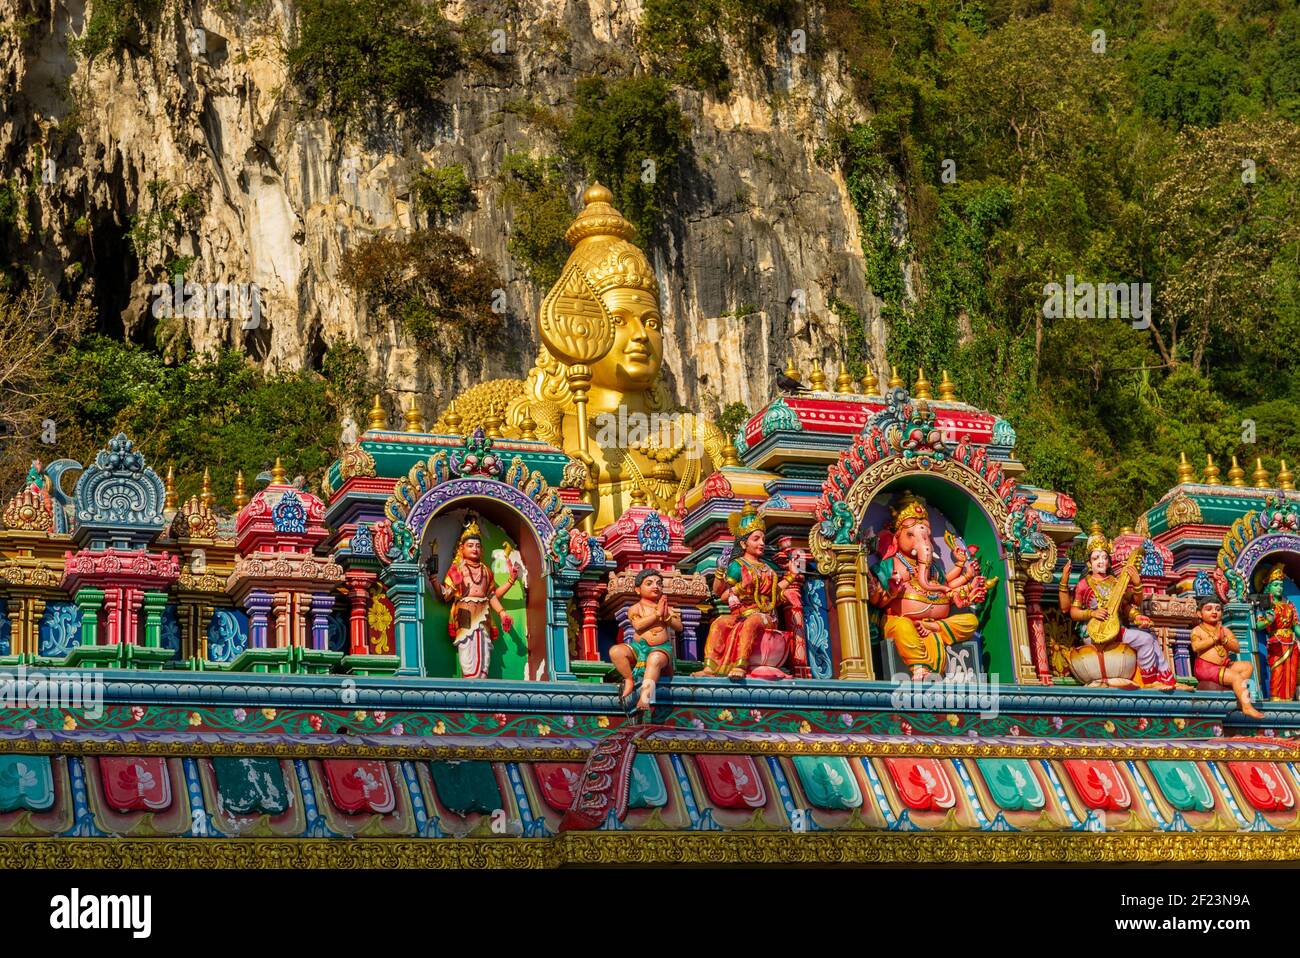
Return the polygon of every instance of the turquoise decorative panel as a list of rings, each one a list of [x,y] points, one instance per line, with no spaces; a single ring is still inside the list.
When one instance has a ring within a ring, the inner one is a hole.
[[[219,608],[214,611],[207,630],[208,650],[208,659],[215,662],[231,662],[248,647],[248,619],[243,611],[235,609]]]
[[[80,644],[80,632],[82,616],[81,610],[72,602],[54,602],[47,605],[39,627],[39,642],[38,649],[40,656],[63,657]]]
[[[1214,795],[1196,763],[1191,761],[1171,760],[1148,761],[1148,767],[1165,798],[1179,811],[1209,811],[1214,805]]]
[[[1028,762],[1023,759],[980,758],[975,761],[993,799],[1001,809],[1012,811],[1034,811],[1045,807],[1046,798],[1039,782]]]
[[[849,764],[848,759],[840,756],[794,756],[793,761],[802,788],[811,803],[818,808],[833,810],[846,810],[861,806],[863,798],[861,790]]]
[[[27,756],[5,755],[0,757],[0,813],[20,810],[45,811],[54,805],[54,787],[51,760],[48,756]]]
[[[833,677],[833,668],[826,583],[822,579],[806,578],[803,588],[804,621],[807,653],[810,670],[814,678],[828,679]]]
[[[227,811],[235,815],[263,814],[278,815],[289,809],[290,799],[281,764],[278,759],[244,757],[236,758],[214,757],[212,761],[220,797]]]
[[[646,753],[639,753],[634,757],[631,769],[629,793],[629,808],[660,808],[666,806],[668,799],[667,787],[657,762],[653,755]]]

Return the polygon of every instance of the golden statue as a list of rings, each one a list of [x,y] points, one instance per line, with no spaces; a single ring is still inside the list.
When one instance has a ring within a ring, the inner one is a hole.
[[[633,242],[636,228],[611,205],[612,193],[598,182],[584,192],[584,208],[564,235],[572,250],[558,281],[545,298],[537,323],[541,347],[527,380],[495,380],[473,387],[454,399],[434,426],[434,432],[464,434],[505,412],[499,428],[503,436],[520,439],[526,430],[586,464],[594,478],[596,529],[614,521],[637,498],[663,511],[671,510],[679,497],[721,463],[726,440],[715,425],[690,413],[675,412],[659,377],[664,357],[658,283],[648,258]]]

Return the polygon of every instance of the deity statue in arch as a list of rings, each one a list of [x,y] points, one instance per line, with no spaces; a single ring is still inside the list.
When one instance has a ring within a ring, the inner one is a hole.
[[[429,580],[440,601],[451,603],[448,632],[456,650],[463,677],[476,679],[487,678],[492,646],[499,634],[490,617],[494,612],[497,617],[502,631],[509,632],[514,622],[501,603],[501,597],[511,588],[518,577],[518,567],[512,563],[508,581],[499,587],[491,566],[483,562],[481,533],[474,515],[467,517],[457,545],[457,557],[439,585],[435,566]]]
[[[1282,563],[1277,563],[1268,574],[1264,591],[1270,604],[1267,610],[1255,616],[1255,627],[1265,630],[1269,675],[1270,697],[1277,700],[1292,700],[1296,698],[1297,684],[1297,641],[1300,637],[1300,626],[1295,605],[1284,596],[1285,572]]]

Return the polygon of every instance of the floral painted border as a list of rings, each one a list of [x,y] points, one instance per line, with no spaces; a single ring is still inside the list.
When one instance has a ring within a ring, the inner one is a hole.
[[[518,736],[523,737],[601,737],[632,721],[623,715],[292,708],[221,708],[162,705],[107,705],[95,716],[82,709],[29,708],[0,710],[0,728],[114,731],[224,731],[305,735],[344,732],[357,734]],[[917,713],[721,708],[680,708],[651,716],[654,724],[680,728],[749,732],[848,733],[963,736],[1011,736],[1149,739],[1209,738],[1222,736],[1224,727],[1213,719],[1152,716],[1124,717],[1009,714],[986,719],[974,714],[927,712]],[[1275,734],[1286,738],[1296,732],[1284,729]]]

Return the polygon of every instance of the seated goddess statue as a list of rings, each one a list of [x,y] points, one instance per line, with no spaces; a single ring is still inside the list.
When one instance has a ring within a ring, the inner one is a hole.
[[[566,365],[546,349],[547,329],[541,316],[537,327],[543,344],[526,380],[495,380],[475,386],[455,398],[433,428],[436,433],[464,432],[504,410],[503,436],[521,438],[529,421],[538,439],[547,441],[587,464],[595,482],[597,530],[615,520],[636,498],[664,512],[672,509],[679,497],[721,463],[725,440],[715,425],[693,414],[672,412],[672,401],[659,379],[663,358],[663,335],[658,282],[646,255],[632,242],[636,228],[611,205],[612,194],[597,183],[584,192],[584,208],[565,234],[572,251],[559,281],[546,299],[566,311],[575,330],[589,323],[593,340],[612,327],[612,344],[590,364],[591,381],[586,401],[588,452],[581,451],[578,406],[566,376]]]

